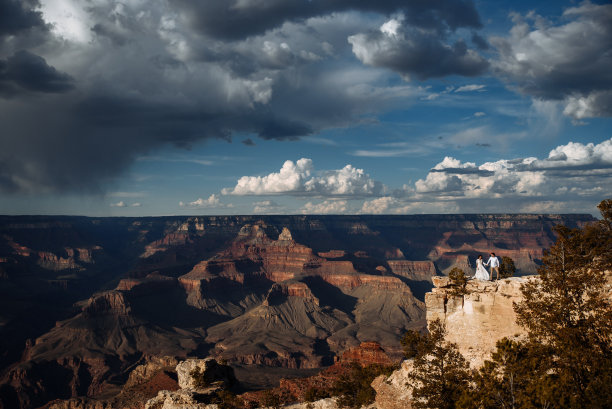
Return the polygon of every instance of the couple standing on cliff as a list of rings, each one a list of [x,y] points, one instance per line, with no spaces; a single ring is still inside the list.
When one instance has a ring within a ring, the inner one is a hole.
[[[495,255],[495,253],[491,252],[489,260],[483,264],[483,260],[482,255],[479,255],[477,261],[476,274],[475,272],[474,278],[480,280],[489,281],[489,274],[485,268],[485,267],[490,265],[491,275],[490,281],[493,281],[493,272],[497,273],[496,274],[496,279],[499,280],[499,268],[500,264],[499,260]]]

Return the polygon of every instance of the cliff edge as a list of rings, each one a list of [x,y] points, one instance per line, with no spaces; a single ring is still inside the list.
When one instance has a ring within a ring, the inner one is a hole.
[[[521,285],[529,280],[537,279],[537,275],[536,276],[514,277],[493,281],[484,281],[472,279],[467,282],[465,295],[455,295],[452,288],[448,277],[434,277],[433,281],[434,287],[431,292],[426,294],[425,299],[427,309],[426,318],[428,323],[440,319],[446,326],[448,332],[446,340],[458,344],[459,350],[470,363],[472,368],[479,368],[494,350],[496,342],[503,337],[519,337],[525,334],[525,330],[517,324],[513,304],[522,300]]]

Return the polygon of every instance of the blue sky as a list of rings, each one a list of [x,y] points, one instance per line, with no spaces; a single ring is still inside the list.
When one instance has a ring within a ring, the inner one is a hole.
[[[596,212],[597,202],[612,196],[612,5],[601,2],[364,1],[357,4],[348,1],[214,0],[202,3],[183,0],[150,1],[2,0],[0,24],[0,125],[0,214],[70,214],[108,216],[195,214],[260,214],[354,213],[377,214],[509,212]]]

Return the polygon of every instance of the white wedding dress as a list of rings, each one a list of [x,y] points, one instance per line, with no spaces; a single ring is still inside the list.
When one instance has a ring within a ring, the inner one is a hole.
[[[489,275],[487,271],[484,267],[482,259],[478,259],[476,260],[477,264],[476,273],[475,272],[474,278],[480,280],[489,280]]]

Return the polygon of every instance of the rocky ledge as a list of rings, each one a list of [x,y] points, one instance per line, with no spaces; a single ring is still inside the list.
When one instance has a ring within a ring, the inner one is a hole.
[[[175,391],[164,390],[160,391],[157,396],[149,400],[145,405],[145,409],[158,409],[185,408],[193,409],[216,408],[218,405],[209,405],[212,399],[216,393],[222,390],[226,390],[237,384],[233,369],[228,366],[217,363],[217,361],[211,358],[205,359],[190,359],[180,362],[176,367],[176,371],[178,378],[179,390]],[[194,375],[196,370],[199,375]]]
[[[495,348],[496,341],[504,337],[520,337],[525,333],[524,329],[517,324],[513,304],[521,300],[521,285],[529,280],[537,279],[537,276],[515,277],[494,281],[484,281],[472,279],[467,282],[465,295],[455,295],[448,277],[433,277],[434,287],[431,292],[426,294],[425,300],[427,309],[426,317],[428,322],[438,319],[445,323],[448,332],[447,340],[457,344],[461,353],[467,358],[473,368],[478,368]]]

